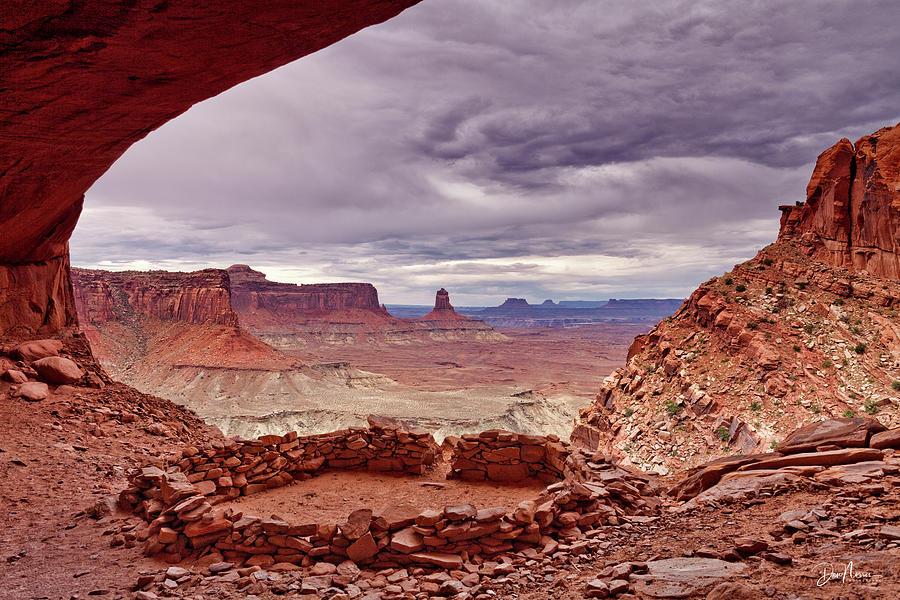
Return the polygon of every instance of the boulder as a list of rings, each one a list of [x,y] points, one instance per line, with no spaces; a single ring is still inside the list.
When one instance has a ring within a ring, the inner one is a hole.
[[[870,438],[869,445],[872,448],[880,449],[891,448],[900,448],[900,428],[876,433]]]
[[[841,418],[831,419],[809,424],[788,435],[778,446],[778,451],[786,454],[813,451],[817,446],[834,445],[843,448],[866,447],[870,435],[885,431],[885,427],[875,419],[869,418]]]
[[[49,389],[46,383],[39,382],[27,382],[20,385],[16,390],[15,395],[29,401],[39,401],[45,399],[49,396]]]
[[[84,374],[75,362],[66,358],[55,356],[51,356],[34,361],[31,365],[37,372],[40,378],[50,383],[61,385],[74,383],[81,379]]]
[[[32,362],[46,357],[57,356],[64,345],[60,340],[50,339],[42,339],[22,343],[15,347],[15,355],[21,360],[27,362]]]

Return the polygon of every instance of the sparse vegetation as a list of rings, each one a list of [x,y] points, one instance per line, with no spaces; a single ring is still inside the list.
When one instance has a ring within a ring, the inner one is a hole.
[[[854,410],[848,409],[844,411],[843,416],[845,418],[854,418],[856,417],[856,413]]]
[[[811,404],[810,409],[813,413],[818,414],[821,412],[821,407],[817,404]]]
[[[716,432],[717,437],[723,442],[727,442],[730,437],[729,429],[723,426],[719,426]]]
[[[763,407],[761,403],[755,400],[750,403],[750,408],[753,412],[757,412],[757,413],[761,411]]]
[[[774,450],[778,447],[779,443],[778,441],[773,440],[770,445],[770,447],[773,451]]]
[[[866,413],[870,415],[874,415],[878,413],[880,409],[879,403],[875,400],[871,399],[864,402],[864,409]]]
[[[858,354],[864,354],[868,346],[864,343],[859,343],[852,349]]]
[[[808,334],[812,334],[814,331],[814,324],[810,323],[805,324],[803,327],[804,332]]]
[[[849,398],[853,399],[857,399],[858,397],[858,395],[854,392],[850,392],[848,395]]]
[[[678,414],[681,410],[682,406],[670,399],[666,399],[664,403],[665,408],[669,415],[674,416]]]
[[[836,298],[833,302],[834,305],[840,306],[844,305],[844,301],[843,298]]]
[[[773,293],[773,291],[771,287],[766,287],[765,290],[765,294],[768,295],[772,295]]]
[[[824,368],[829,368],[833,366],[833,362],[830,360],[826,360],[822,362],[821,366]]]
[[[630,407],[626,407],[623,411],[622,413],[623,417],[627,418],[631,417],[634,413],[634,409]]]
[[[738,284],[735,288],[736,292],[741,293],[747,290],[746,286],[743,284]]]
[[[772,259],[768,257],[765,257],[762,262],[766,266],[771,266],[773,263]]]
[[[724,280],[725,285],[729,286],[733,284],[733,279],[730,277],[725,277]]]
[[[896,391],[900,391],[900,381],[895,380],[895,381],[892,382],[892,389]]]
[[[747,329],[754,330],[758,328],[758,323],[755,321],[749,321],[746,325]]]
[[[795,352],[799,352],[801,351],[801,347],[799,345],[795,344],[792,347]]]

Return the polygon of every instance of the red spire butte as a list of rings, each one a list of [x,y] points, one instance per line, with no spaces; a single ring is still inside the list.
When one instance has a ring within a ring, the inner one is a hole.
[[[436,292],[436,296],[434,308],[435,311],[440,310],[454,310],[449,300],[449,293],[443,288],[442,288]]]

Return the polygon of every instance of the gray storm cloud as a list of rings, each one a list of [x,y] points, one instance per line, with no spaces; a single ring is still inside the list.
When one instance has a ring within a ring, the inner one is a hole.
[[[397,18],[198,105],[132,148],[88,193],[85,212],[72,240],[73,263],[84,266],[189,269],[246,262],[286,281],[361,280],[374,282],[387,302],[427,303],[436,286],[452,289],[456,303],[492,303],[507,296],[578,298],[620,296],[684,296],[699,282],[750,256],[777,233],[777,205],[801,199],[815,156],[842,136],[855,138],[898,120],[898,80],[892,50],[900,41],[892,2],[658,2],[650,3],[427,0]]]

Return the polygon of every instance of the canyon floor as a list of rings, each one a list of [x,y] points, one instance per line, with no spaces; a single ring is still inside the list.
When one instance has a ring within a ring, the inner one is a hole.
[[[184,353],[151,353],[144,359],[127,365],[104,363],[113,376],[147,393],[152,393],[189,407],[228,434],[249,438],[295,430],[303,435],[362,425],[370,413],[403,419],[430,430],[440,442],[445,436],[498,428],[525,433],[553,433],[567,439],[579,409],[589,405],[604,377],[621,365],[632,339],[652,327],[650,322],[596,324],[569,328],[502,329],[503,341],[462,340],[403,344],[308,345],[293,355],[294,366],[255,367],[248,361],[234,367],[217,360],[215,356],[186,357]],[[169,335],[169,328],[144,327],[145,331],[159,332],[149,345],[153,349],[179,337]]]

